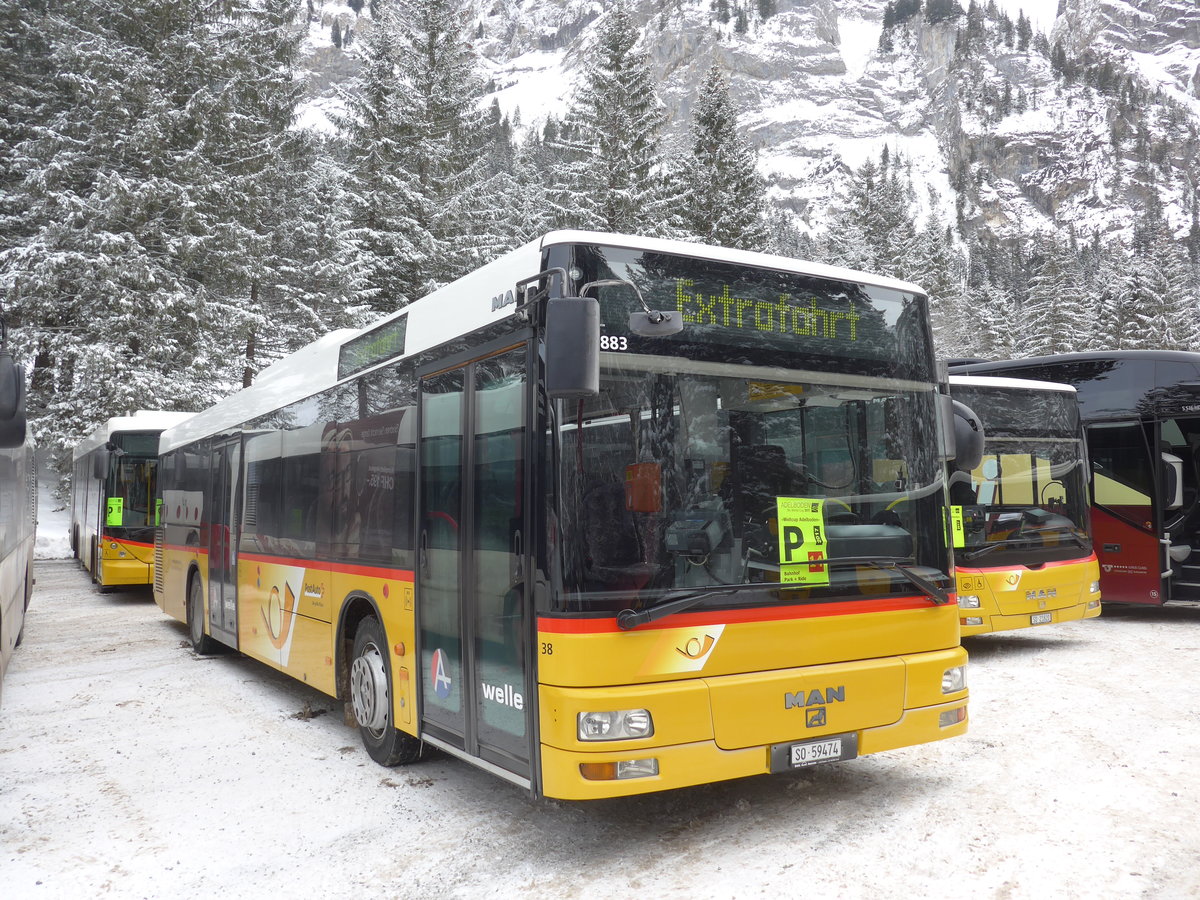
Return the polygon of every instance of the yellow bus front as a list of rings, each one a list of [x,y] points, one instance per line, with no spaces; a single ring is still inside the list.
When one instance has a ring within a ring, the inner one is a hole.
[[[1074,621],[1100,616],[1101,608],[1098,561],[1093,553],[1084,558],[1042,564],[975,568],[957,567],[956,574],[960,620],[963,636]]]
[[[623,633],[612,619],[586,622],[542,618],[539,624],[539,689],[542,783],[544,795],[566,799],[586,799],[643,793],[759,774],[778,773],[963,734],[967,726],[966,653],[959,647],[954,607],[934,605],[927,596],[813,606],[801,604],[739,615],[685,614]],[[619,683],[632,671],[637,682]]]
[[[1088,490],[1089,475],[1084,436],[1074,387],[1046,382],[978,376],[950,376],[951,394],[981,418],[987,436],[983,455],[971,471],[950,471],[958,603],[963,637],[1097,617],[1101,611],[1098,561],[1092,547]]]

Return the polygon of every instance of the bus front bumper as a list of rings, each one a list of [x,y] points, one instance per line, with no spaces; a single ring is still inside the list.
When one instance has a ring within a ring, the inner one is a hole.
[[[1092,600],[1059,609],[1047,610],[1037,613],[1025,613],[1014,615],[988,614],[975,610],[960,610],[961,633],[963,637],[1002,631],[1019,629],[1094,618],[1100,615],[1102,610],[1099,595],[1095,595]],[[1035,620],[1035,615],[1043,618]]]
[[[562,750],[545,744],[541,746],[542,792],[547,797],[569,800],[595,799],[642,794],[773,772],[770,746],[763,746],[724,751],[711,740],[677,745],[610,752],[582,752]],[[906,710],[896,723],[855,731],[859,756],[961,735],[967,731],[967,698],[942,704]],[[657,774],[626,778],[584,777],[584,772],[596,773],[609,768],[604,764],[625,762],[632,771],[649,768],[644,761],[655,760]],[[954,719],[954,724],[941,724]],[[630,761],[643,761],[641,766]]]

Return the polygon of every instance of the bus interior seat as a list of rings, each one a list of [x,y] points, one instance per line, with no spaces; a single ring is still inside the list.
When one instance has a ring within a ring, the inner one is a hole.
[[[586,578],[597,587],[608,589],[641,589],[657,570],[655,566],[645,564],[637,521],[633,513],[627,509],[624,485],[620,481],[595,479],[582,496],[583,533],[586,543]]]

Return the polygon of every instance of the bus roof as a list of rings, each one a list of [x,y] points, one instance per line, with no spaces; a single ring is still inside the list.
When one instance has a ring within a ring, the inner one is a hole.
[[[89,436],[76,445],[73,451],[73,460],[78,460],[89,452],[102,446],[117,434],[127,432],[161,432],[178,424],[192,417],[195,413],[154,410],[139,410],[130,415],[110,418]]]
[[[951,367],[956,374],[1004,375],[1010,372],[1026,377],[1071,383],[1077,388],[1081,411],[1085,421],[1155,415],[1200,415],[1200,353],[1184,351],[1154,350],[1127,350],[1073,353],[1013,360],[986,362]]]
[[[1076,388],[1068,384],[1020,378],[950,374],[949,379],[952,390],[955,385],[961,385],[967,387],[987,387],[1029,390],[1040,390],[1076,394]]]
[[[827,265],[760,253],[693,243],[602,232],[563,230],[549,233],[514,250],[361,329],[332,332],[271,366],[249,387],[237,391],[186,422],[162,432],[159,453],[223,432],[326,389],[343,380],[338,371],[341,348],[406,317],[402,351],[355,371],[355,375],[379,365],[419,353],[513,315],[516,303],[504,302],[517,283],[540,273],[544,249],[569,243],[638,249],[776,270],[924,295],[924,291],[915,285],[897,279]]]

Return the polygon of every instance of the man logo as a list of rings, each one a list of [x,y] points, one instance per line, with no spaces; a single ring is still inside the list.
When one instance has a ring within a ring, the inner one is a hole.
[[[818,689],[810,690],[807,694],[802,690],[793,693],[785,691],[785,709],[822,706],[837,702],[845,702],[845,685],[834,687],[827,687],[823,692]]]
[[[817,707],[806,711],[806,727],[822,727],[826,725],[826,707]]]

